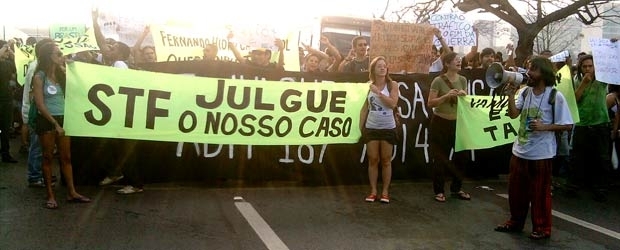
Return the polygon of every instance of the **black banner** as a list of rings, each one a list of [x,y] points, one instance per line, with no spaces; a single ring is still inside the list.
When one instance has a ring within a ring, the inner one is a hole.
[[[179,143],[75,137],[72,140],[73,163],[79,182],[95,183],[106,175],[111,169],[118,167],[126,171],[140,169],[147,182],[181,180],[217,180],[228,179],[252,181],[265,181],[274,180],[293,181],[323,185],[328,184],[367,183],[367,161],[365,155],[365,147],[362,143],[354,144],[286,146],[254,146],[198,144],[179,142]],[[426,106],[430,84],[437,74],[411,74],[409,75],[392,75],[393,79],[399,83],[399,111],[401,118],[402,141],[395,147],[392,163],[394,179],[429,178],[431,174],[428,128],[433,109]],[[218,78],[259,79],[296,82],[326,82],[368,82],[368,74],[276,72],[230,62],[182,61],[145,64],[140,66],[144,70],[177,74],[188,74]],[[493,177],[500,173],[506,173],[510,154],[510,145],[489,149],[472,151],[466,174],[475,177]],[[484,82],[484,72],[480,69],[459,72],[468,79],[469,95],[491,95],[490,89]],[[181,81],[169,84],[183,84]]]

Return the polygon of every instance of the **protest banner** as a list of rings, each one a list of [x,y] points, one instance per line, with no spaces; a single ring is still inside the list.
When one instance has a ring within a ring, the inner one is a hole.
[[[16,46],[15,54],[15,58],[16,71],[17,82],[22,86],[25,82],[25,76],[29,66],[31,62],[36,59],[34,52],[34,45],[22,45],[17,47]]]
[[[94,33],[94,29],[91,27],[87,27],[84,35],[77,37],[58,37],[53,39],[59,47],[63,54],[67,55],[84,51],[99,50],[99,47],[96,41]]]
[[[208,44],[215,44],[218,48],[217,59],[221,61],[236,61],[234,54],[230,49],[227,37],[229,30],[223,27],[213,27],[207,30],[197,30],[191,27],[167,25],[152,25],[150,29],[159,62],[172,61],[181,61],[202,60],[203,56],[203,48]],[[294,36],[294,31],[285,41],[285,49],[284,56],[285,64],[284,66],[286,71],[299,71],[298,47],[290,45],[288,41],[292,41],[296,42],[298,38]],[[250,45],[233,42],[241,54],[249,54],[252,48]],[[277,61],[278,52],[276,49],[272,54],[272,61]],[[273,46],[273,39],[271,43]]]
[[[428,73],[432,60],[431,52],[433,32],[434,27],[429,25],[419,24],[391,23],[380,20],[373,20],[371,28],[371,41],[372,47],[370,50],[370,57],[385,56],[389,70],[394,73],[403,71],[409,73]]]
[[[86,34],[86,30],[87,28],[85,25],[81,24],[53,24],[49,26],[49,37],[52,39],[74,38],[78,38]]]
[[[557,83],[556,87],[559,92],[561,92],[565,99],[571,113],[572,119],[575,124],[580,121],[578,109],[575,94],[572,75],[571,70],[569,65],[566,65],[560,69],[557,73],[556,77]]]
[[[243,145],[251,143],[255,145],[279,145],[356,143],[361,135],[359,128],[360,111],[368,92],[368,84],[344,83],[325,84],[317,83],[297,84],[293,83],[196,77],[129,70],[75,62],[68,65],[67,73],[67,96],[65,108],[65,128],[68,135],[163,141],[178,141]]]
[[[592,49],[592,54],[594,58],[594,63],[596,79],[599,81],[610,84],[620,84],[620,64],[618,63],[620,59],[620,42],[613,42],[609,39],[591,38],[589,42]]]
[[[508,96],[460,96],[458,100],[455,149],[456,152],[468,149],[481,149],[490,148],[514,142],[519,128],[519,123],[518,119],[512,119],[507,115],[508,105]]]
[[[566,50],[563,51],[550,57],[549,60],[554,63],[559,62],[565,62],[568,57],[570,57],[570,53]]]
[[[434,14],[430,16],[430,24],[441,30],[442,35],[449,46],[476,46],[476,36],[471,23],[467,21],[465,15],[460,13],[445,13],[443,14]],[[439,47],[442,45],[436,37],[434,39],[434,44]]]

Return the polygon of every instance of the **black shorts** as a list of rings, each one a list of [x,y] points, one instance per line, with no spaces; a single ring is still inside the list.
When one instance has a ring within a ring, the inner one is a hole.
[[[366,143],[370,141],[380,140],[386,141],[391,144],[394,145],[398,143],[398,136],[396,130],[397,129],[373,129],[365,128],[363,132],[361,142]]]
[[[40,114],[38,114],[36,120],[35,129],[37,134],[42,134],[51,131],[55,131],[55,125],[53,124],[45,118]],[[64,122],[64,116],[52,116],[58,123],[61,127],[63,126]]]

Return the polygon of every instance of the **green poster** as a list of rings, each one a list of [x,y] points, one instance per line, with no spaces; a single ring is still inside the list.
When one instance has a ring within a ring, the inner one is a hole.
[[[494,97],[488,96],[461,96],[458,101],[456,130],[455,151],[459,151],[473,149],[480,149],[489,148],[514,142],[519,128],[519,123],[518,119],[512,119],[507,116],[508,102],[508,97],[504,96],[498,96]]]
[[[580,121],[579,114],[577,106],[575,94],[573,86],[573,82],[570,68],[567,64],[557,72],[557,76],[560,80],[556,83],[558,83],[556,87],[558,91],[562,93],[565,98],[572,116],[575,125]]]
[[[78,37],[78,33],[73,33],[70,35],[63,35],[59,34],[55,36],[51,36],[52,28],[50,28],[50,35],[59,47],[63,54],[67,55],[84,51],[99,50],[98,45],[96,41],[93,28],[85,28],[82,24],[82,29],[81,27]]]
[[[359,128],[360,111],[368,94],[369,84],[349,83],[303,83],[251,80],[219,79],[138,71],[74,62],[67,66],[67,85],[65,111],[65,130],[69,136],[79,136],[120,138],[161,141],[248,145],[283,145],[356,143],[361,135]]]
[[[22,86],[25,82],[25,75],[30,64],[30,63],[36,59],[34,53],[34,46],[30,45],[23,45],[16,48],[15,53],[15,62],[17,73],[16,71],[17,78],[17,82]]]
[[[86,26],[83,24],[52,24],[49,28],[49,37],[54,40],[58,39],[77,38],[82,36],[86,34]]]

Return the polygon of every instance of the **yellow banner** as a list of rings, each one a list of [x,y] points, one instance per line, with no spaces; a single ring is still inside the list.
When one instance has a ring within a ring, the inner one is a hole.
[[[369,85],[356,83],[308,83],[208,78],[119,69],[103,66],[74,62],[68,65],[65,113],[65,129],[68,135],[79,136],[119,138],[160,141],[252,145],[303,145],[349,143],[356,143],[362,134],[359,129],[360,111],[369,91]]]

